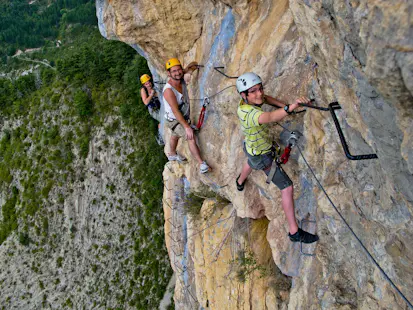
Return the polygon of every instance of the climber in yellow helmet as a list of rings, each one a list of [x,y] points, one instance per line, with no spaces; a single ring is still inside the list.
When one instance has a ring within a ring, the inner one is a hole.
[[[193,62],[184,70],[178,58],[171,58],[166,63],[166,68],[169,78],[163,90],[163,94],[165,109],[166,126],[171,129],[172,133],[169,146],[170,150],[167,158],[171,161],[185,161],[186,158],[177,153],[176,149],[178,144],[179,138],[184,137],[188,142],[191,153],[200,166],[200,173],[206,173],[211,169],[206,162],[201,157],[199,148],[196,142],[194,132],[190,124],[190,106],[187,88],[184,78],[184,74],[192,72],[197,68],[197,63]]]
[[[143,103],[145,104],[148,109],[149,113],[153,118],[159,122],[161,121],[160,112],[160,107],[161,107],[158,95],[151,80],[151,77],[147,74],[145,74],[140,77],[140,81],[142,85],[140,92]]]
[[[269,132],[268,124],[279,121],[289,115],[299,107],[299,103],[310,103],[309,99],[304,97],[297,99],[292,105],[287,105],[279,101],[272,97],[265,95],[261,78],[255,73],[249,72],[238,77],[236,84],[237,90],[241,97],[241,101],[237,112],[245,138],[244,151],[248,159],[244,164],[241,172],[236,181],[237,190],[242,191],[246,180],[249,174],[254,170],[262,170],[268,175],[274,162],[273,144]],[[302,230],[298,227],[294,212],[293,183],[284,171],[281,166],[277,164],[271,181],[281,190],[282,207],[286,216],[289,228],[289,232],[288,236],[292,242],[312,243],[318,240],[318,236]],[[270,112],[264,112],[260,107],[265,103],[280,108]]]
[[[151,78],[148,74],[144,74],[140,77],[140,81],[142,85],[140,92],[142,100],[145,105],[148,109],[149,113],[153,118],[159,122],[158,127],[158,133],[156,139],[159,145],[164,145],[164,143],[160,128],[161,117],[160,112],[161,104],[157,93],[151,80]]]

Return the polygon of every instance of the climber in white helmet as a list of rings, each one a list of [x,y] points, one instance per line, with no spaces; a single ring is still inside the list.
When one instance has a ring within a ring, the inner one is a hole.
[[[236,84],[237,89],[242,99],[237,112],[245,138],[244,151],[248,159],[243,166],[240,174],[236,180],[236,186],[239,191],[243,190],[248,175],[254,170],[262,170],[268,175],[274,160],[275,153],[269,132],[268,123],[278,122],[290,114],[299,107],[299,103],[304,103],[309,104],[310,100],[304,97],[298,98],[292,105],[287,105],[280,101],[274,98],[264,94],[264,90],[261,78],[257,74],[249,72],[242,75],[237,79]],[[277,165],[272,181],[281,191],[282,207],[286,216],[289,228],[289,238],[293,242],[313,243],[319,239],[317,235],[314,235],[300,229],[297,224],[294,210],[293,187],[293,183],[280,165]],[[261,107],[265,103],[279,108],[271,112],[264,112]]]

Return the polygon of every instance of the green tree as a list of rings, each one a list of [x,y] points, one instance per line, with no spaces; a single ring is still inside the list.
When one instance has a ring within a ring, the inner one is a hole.
[[[76,107],[79,116],[83,119],[87,118],[93,114],[93,105],[87,94],[84,92],[79,90],[75,93],[74,98],[74,103]]]

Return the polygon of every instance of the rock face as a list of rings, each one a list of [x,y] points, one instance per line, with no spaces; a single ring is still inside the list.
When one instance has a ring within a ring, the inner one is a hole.
[[[268,289],[268,284],[257,276],[237,286],[229,283],[234,271],[228,262],[231,252],[230,241],[222,243],[230,230],[241,219],[232,219],[213,233],[208,230],[182,245],[182,238],[166,237],[173,268],[187,282],[177,283],[175,299],[178,309],[189,309],[196,304],[211,309],[283,309],[406,309],[406,304],[372,263],[319,188],[297,148],[285,169],[294,182],[297,218],[317,221],[302,223],[319,234],[320,240],[315,246],[305,247],[302,251],[314,253],[314,257],[301,256],[299,245],[290,243],[286,234],[286,225],[280,202],[280,193],[274,186],[266,184],[264,174],[258,170],[252,173],[243,192],[238,192],[233,184],[245,158],[242,149],[242,138],[236,114],[239,98],[234,88],[224,89],[235,82],[213,68],[221,65],[228,76],[237,76],[250,70],[257,73],[265,80],[265,92],[291,104],[297,96],[306,95],[316,99],[318,105],[325,106],[337,100],[341,107],[337,114],[352,154],[377,153],[378,159],[351,162],[345,156],[330,113],[310,109],[305,113],[286,118],[282,124],[287,130],[273,125],[273,136],[285,143],[289,130],[297,130],[303,133],[299,143],[305,157],[332,200],[366,247],[409,300],[413,301],[413,245],[412,241],[413,183],[413,106],[413,3],[408,1],[351,0],[261,1],[154,1],[98,0],[97,7],[101,33],[108,38],[125,41],[133,46],[148,59],[154,76],[165,79],[164,62],[171,57],[178,57],[186,64],[194,59],[205,66],[192,76],[190,90],[192,114],[195,122],[204,96],[210,96],[205,123],[198,137],[202,153],[214,170],[206,176],[200,176],[194,161],[165,173],[172,180],[185,178],[188,187],[196,192],[205,184],[231,202],[202,221],[179,217],[185,227],[180,233],[189,235],[194,230],[229,216],[235,210],[236,217],[247,219],[253,224],[247,228],[254,240],[245,246],[258,258],[269,246],[276,266],[292,284],[281,289]],[[180,247],[192,271],[181,270],[175,266],[173,250]],[[165,191],[165,197],[170,199],[170,208],[164,203],[165,219],[173,218],[179,203]],[[254,225],[262,226],[264,216],[270,221],[262,234],[252,234]],[[189,157],[190,153],[185,143],[181,142],[180,150]],[[242,233],[231,232],[231,239],[242,240]],[[210,210],[212,201],[206,200],[202,212]],[[256,304],[251,294],[261,294]],[[216,256],[216,248],[221,246],[220,255]],[[237,303],[233,302],[234,295],[240,296]],[[170,231],[166,220],[166,234]],[[268,243],[261,239],[264,234]]]
[[[258,220],[243,219],[236,216],[236,210],[233,205],[222,199],[219,195],[205,200],[198,216],[191,216],[192,212],[187,208],[200,208],[202,199],[192,199],[189,184],[183,173],[183,167],[178,164],[167,164],[164,173],[165,184],[164,197],[165,231],[168,237],[166,242],[170,254],[171,264],[177,275],[175,290],[175,307],[181,309],[197,309],[201,307],[207,309],[287,309],[289,293],[291,286],[291,279],[281,273],[273,261],[270,248],[266,238],[266,232],[268,228],[268,220],[264,219]]]

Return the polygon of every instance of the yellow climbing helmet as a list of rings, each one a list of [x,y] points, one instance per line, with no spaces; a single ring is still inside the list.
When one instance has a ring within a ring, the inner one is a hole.
[[[143,84],[150,80],[152,78],[147,74],[145,74],[141,76],[140,79],[141,84]]]
[[[181,66],[182,66],[180,62],[177,58],[173,58],[169,59],[166,63],[166,70],[168,70],[174,66],[180,65]]]

